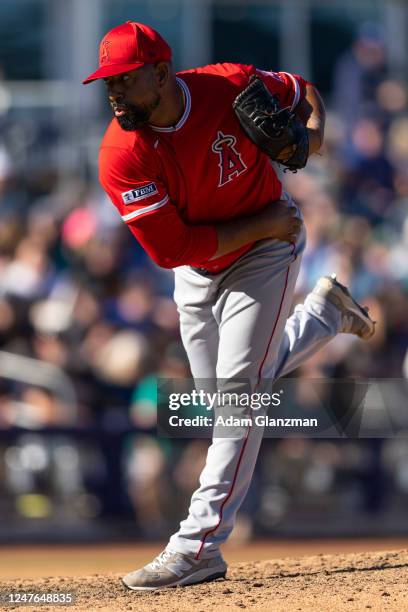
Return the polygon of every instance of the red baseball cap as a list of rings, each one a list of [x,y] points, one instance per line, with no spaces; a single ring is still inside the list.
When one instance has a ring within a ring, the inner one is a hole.
[[[99,55],[99,68],[84,80],[83,85],[98,79],[113,76],[137,69],[148,63],[152,64],[161,61],[171,61],[172,52],[170,47],[157,31],[146,25],[131,21],[129,21],[110,30],[101,41]]]

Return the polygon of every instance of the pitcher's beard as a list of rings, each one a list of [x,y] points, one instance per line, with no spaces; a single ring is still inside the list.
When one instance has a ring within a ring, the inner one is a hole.
[[[149,119],[150,113],[134,113],[128,106],[126,114],[116,118],[121,128],[126,131],[134,131],[142,128],[149,123]]]
[[[143,107],[131,104],[125,104],[126,111],[124,115],[117,117],[117,120],[121,128],[126,131],[134,131],[142,128],[149,124],[150,117],[159,104],[161,99],[160,95],[158,93],[157,96],[151,104]]]

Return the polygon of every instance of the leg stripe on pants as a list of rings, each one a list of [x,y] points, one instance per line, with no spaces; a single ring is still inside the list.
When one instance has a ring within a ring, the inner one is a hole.
[[[262,370],[267,357],[272,340],[279,320],[283,304],[288,282],[290,268],[290,264],[287,269],[285,283],[279,308],[277,316],[274,325],[267,347],[265,354],[262,361],[258,373],[258,377],[257,386],[258,388],[262,375]],[[294,243],[292,253],[293,254],[295,247]]]
[[[220,508],[219,520],[216,526],[207,531],[204,535],[201,542],[200,548],[195,558],[199,560],[199,557],[203,548],[206,538],[212,533],[216,531],[220,525],[222,521],[223,513],[223,509],[226,503],[231,496],[233,491],[238,474],[239,469],[244,453],[247,443],[251,427],[250,425],[245,437],[244,442],[241,449],[238,461],[233,480],[231,486],[230,490],[227,496],[224,500]]]
[[[242,460],[251,430],[251,424],[248,428],[240,453],[231,486],[228,494],[222,503],[220,509],[219,519],[217,525],[206,532],[202,538],[199,550],[195,558],[198,560],[203,548],[206,538],[218,529],[222,521],[224,507],[232,495]],[[258,386],[261,378],[262,369],[266,359],[280,316],[286,292],[288,282],[290,267],[290,263],[289,265],[286,274],[284,289],[283,288],[282,296],[277,315],[272,331],[266,350],[265,354],[259,369],[257,386]]]

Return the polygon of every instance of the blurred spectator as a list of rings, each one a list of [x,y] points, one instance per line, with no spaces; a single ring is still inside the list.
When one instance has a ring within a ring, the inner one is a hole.
[[[351,130],[357,120],[361,115],[375,111],[375,93],[378,85],[385,78],[387,71],[385,53],[385,46],[381,29],[378,25],[371,23],[361,25],[351,49],[340,58],[334,71],[333,92],[333,101],[336,111],[343,121],[346,130]]]

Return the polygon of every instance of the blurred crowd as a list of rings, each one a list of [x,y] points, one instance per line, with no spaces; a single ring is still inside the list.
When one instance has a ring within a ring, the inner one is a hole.
[[[178,330],[178,315],[172,297],[173,271],[158,269],[143,252],[104,195],[91,172],[62,173],[48,152],[65,136],[58,121],[45,117],[29,121],[13,116],[12,108],[0,103],[0,434],[0,490],[4,495],[0,513],[34,519],[53,516],[84,519],[107,515],[136,519],[140,536],[165,535],[181,516],[205,458],[206,441],[182,442],[156,438],[155,377],[173,378],[189,376],[189,368]],[[294,374],[300,378],[400,378],[408,375],[408,126],[407,84],[387,67],[382,40],[371,33],[363,33],[336,65],[328,108],[326,144],[321,154],[311,159],[305,171],[284,177],[286,187],[303,210],[308,238],[294,304],[301,302],[320,276],[334,272],[358,300],[369,307],[378,327],[374,338],[365,344],[349,334],[339,336]],[[383,509],[388,488],[408,496],[408,444],[401,440],[382,443],[268,440],[264,444],[251,492],[241,515],[240,529],[244,535],[279,525],[286,517],[299,516],[300,507],[334,516]],[[63,427],[66,435],[47,436],[42,429]],[[7,82],[0,83],[0,100],[7,99]],[[33,432],[7,437],[17,426]]]

